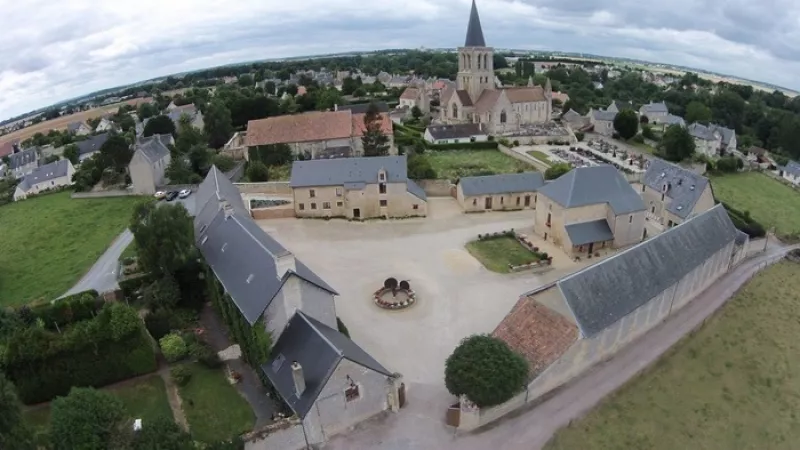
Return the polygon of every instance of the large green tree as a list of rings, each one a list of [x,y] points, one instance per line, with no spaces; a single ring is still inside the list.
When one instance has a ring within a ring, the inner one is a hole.
[[[15,388],[11,382],[5,378],[4,374],[0,371],[0,449],[19,450],[33,450],[35,449],[30,428],[24,423],[21,411],[21,405],[16,394]],[[0,323],[1,327],[5,323]]]
[[[109,393],[91,388],[73,388],[66,397],[58,397],[52,402],[51,423],[51,436],[54,450],[106,450],[112,448],[119,448],[118,444],[129,431],[123,427],[126,421],[126,414],[124,406],[121,400]]]
[[[545,180],[553,180],[558,178],[565,174],[571,170],[571,166],[566,163],[557,163],[549,167],[545,172]]]
[[[685,121],[690,124],[697,122],[704,124],[708,124],[711,120],[712,116],[711,109],[703,103],[699,101],[692,101],[686,106]]]
[[[157,134],[175,134],[176,128],[174,123],[171,118],[165,115],[158,115],[148,120],[144,128],[143,135],[147,137]]]
[[[180,204],[169,204],[145,203],[137,206],[134,212],[130,227],[136,243],[138,260],[145,270],[160,276],[169,274],[173,275],[187,263],[195,254],[193,221],[187,210]]]
[[[64,148],[63,156],[67,159],[74,165],[78,164],[79,160],[79,154],[80,154],[78,146],[74,144],[69,144]]]
[[[663,157],[668,160],[677,162],[691,157],[695,151],[695,145],[694,140],[686,128],[679,125],[673,125],[668,127],[659,145],[659,149]]]
[[[269,173],[268,168],[263,162],[256,160],[254,161],[250,161],[247,170],[247,176],[250,182],[264,182],[268,181],[269,177]]]
[[[102,167],[109,167],[118,172],[123,171],[126,169],[133,155],[133,151],[131,147],[124,137],[120,135],[112,135],[100,146],[100,156]]]
[[[464,339],[447,359],[445,365],[445,382],[449,393],[458,396],[463,395],[480,407],[490,407],[504,402],[523,389],[528,378],[529,370],[528,362],[520,355],[510,349],[505,342],[488,335],[474,335]]]
[[[163,417],[159,417],[154,420],[144,423],[141,431],[137,432],[133,440],[132,447],[133,450],[192,450],[196,449],[190,435],[182,430],[174,421]]]
[[[208,138],[208,145],[212,148],[217,149],[223,146],[229,140],[233,133],[233,128],[231,116],[231,111],[220,101],[211,101],[204,116],[204,125],[206,134]]]
[[[617,114],[614,120],[614,128],[621,138],[627,140],[636,135],[638,131],[639,121],[637,115],[633,110],[625,109]]]
[[[389,154],[389,137],[383,132],[383,118],[380,113],[376,104],[374,102],[369,105],[364,119],[365,129],[362,139],[363,148],[364,152],[364,156],[384,156]]]

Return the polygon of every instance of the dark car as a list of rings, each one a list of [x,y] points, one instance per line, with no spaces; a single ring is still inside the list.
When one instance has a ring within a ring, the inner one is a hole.
[[[178,192],[176,191],[171,191],[167,193],[165,199],[169,202],[175,200],[178,196]]]

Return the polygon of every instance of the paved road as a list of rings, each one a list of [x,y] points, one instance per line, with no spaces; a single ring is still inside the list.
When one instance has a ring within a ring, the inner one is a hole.
[[[675,315],[626,348],[608,361],[597,366],[585,376],[535,408],[504,419],[482,432],[457,437],[440,422],[421,412],[427,409],[438,408],[443,418],[446,405],[426,401],[423,394],[416,405],[410,402],[407,408],[398,413],[364,424],[348,434],[336,437],[325,448],[332,449],[365,450],[369,449],[400,450],[456,449],[461,450],[529,450],[542,448],[556,431],[583,415],[604,398],[651,364],[675,343],[696,327],[722,305],[755,273],[768,262],[778,259],[789,249],[798,247],[777,248],[770,246],[765,254],[744,262],[737,268],[723,277]]]

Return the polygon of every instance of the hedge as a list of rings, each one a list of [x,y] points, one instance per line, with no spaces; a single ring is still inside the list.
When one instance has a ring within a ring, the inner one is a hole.
[[[427,147],[432,150],[498,150],[498,142],[490,141],[486,141],[484,142],[475,142],[452,144],[428,144]]]
[[[73,386],[83,387],[87,386],[98,387],[157,370],[157,364],[154,349],[135,310],[121,303],[107,304],[95,318],[74,323],[61,333],[54,332],[35,326],[24,327],[16,331],[0,345],[5,348],[0,365],[7,376],[16,386],[20,398],[26,405],[47,401],[59,396],[66,395]]]
[[[723,205],[736,228],[745,233],[752,238],[759,238],[766,235],[766,230],[764,226],[750,217],[750,214],[741,211],[730,206],[724,202],[721,202]]]
[[[103,307],[105,303],[96,290],[85,291],[50,302],[35,304],[21,307],[17,311],[28,324],[41,319],[46,328],[53,330],[57,330],[69,324],[93,318]]]
[[[137,291],[142,288],[150,284],[156,280],[156,277],[148,273],[142,275],[123,280],[118,283],[125,298],[130,300],[134,298]]]

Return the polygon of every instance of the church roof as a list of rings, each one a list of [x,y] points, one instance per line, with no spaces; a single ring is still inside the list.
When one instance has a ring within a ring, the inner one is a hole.
[[[473,0],[465,42],[465,47],[486,47],[479,16],[476,5],[475,0]]]
[[[473,106],[473,103],[468,92],[465,90],[457,90],[456,92],[461,102],[462,106]]]
[[[527,103],[545,101],[544,90],[540,87],[516,87],[514,88],[505,88],[506,93],[508,98],[511,103]]]
[[[499,99],[501,94],[502,94],[502,90],[485,89],[480,95],[476,103],[475,108],[475,113],[482,114],[491,111],[492,109]]]

